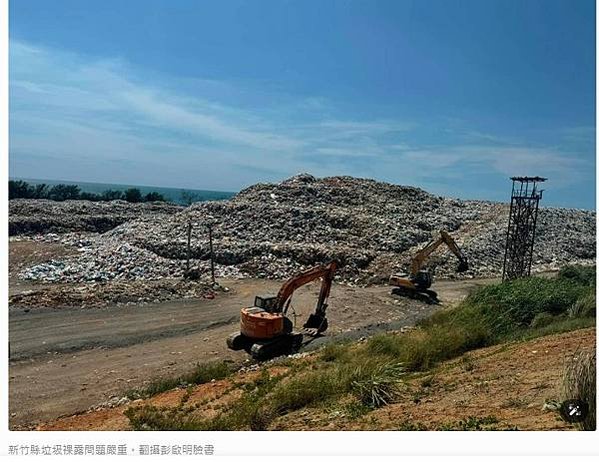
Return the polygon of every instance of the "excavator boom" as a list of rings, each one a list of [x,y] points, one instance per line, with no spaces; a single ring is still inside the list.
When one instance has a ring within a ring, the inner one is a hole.
[[[452,237],[445,231],[441,229],[440,236],[435,240],[430,242],[422,249],[416,253],[412,260],[410,268],[410,276],[415,277],[421,270],[424,263],[433,252],[441,245],[445,243],[458,259],[459,263],[457,271],[462,272],[468,270],[468,264],[467,259]]]
[[[279,311],[284,312],[286,303],[292,295],[298,288],[319,278],[323,278],[317,306],[317,310],[322,307],[329,295],[334,275],[337,268],[337,262],[332,260],[329,264],[317,266],[290,279],[283,284],[277,295],[277,299],[276,306]]]

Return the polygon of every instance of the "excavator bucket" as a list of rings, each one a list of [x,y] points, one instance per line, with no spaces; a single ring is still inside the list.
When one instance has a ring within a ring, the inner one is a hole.
[[[326,317],[316,314],[311,314],[306,322],[302,327],[312,334],[317,335],[325,331],[328,327],[328,321]]]

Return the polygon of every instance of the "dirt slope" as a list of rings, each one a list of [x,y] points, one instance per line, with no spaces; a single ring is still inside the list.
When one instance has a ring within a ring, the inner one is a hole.
[[[383,430],[442,429],[472,417],[494,420],[493,429],[548,430],[567,430],[573,428],[559,419],[555,413],[543,409],[544,400],[558,398],[562,370],[565,360],[579,350],[595,348],[596,332],[594,328],[539,338],[531,341],[480,349],[469,354],[466,360],[461,358],[447,362],[410,383],[402,401],[371,412],[362,417],[352,418],[336,410],[320,408],[296,411],[276,420],[270,429],[283,430]],[[130,430],[129,423],[123,412],[128,406],[141,404],[141,400],[132,404],[65,417],[39,425],[38,430]],[[252,380],[258,372],[247,372],[234,377],[197,386],[185,397],[187,405],[199,404],[207,417],[218,405],[235,398],[240,388],[233,385]],[[158,406],[176,407],[186,394],[186,390],[173,390],[143,401]],[[271,373],[281,373],[275,368]]]
[[[480,418],[493,417],[498,420],[493,429],[546,430],[564,430],[573,428],[558,417],[556,413],[543,410],[544,401],[558,398],[561,382],[561,376],[566,360],[582,349],[594,349],[596,344],[596,328],[590,328],[536,339],[526,342],[495,346],[474,351],[460,358],[445,363],[411,383],[403,401],[372,412],[363,418],[355,421],[338,414],[333,415],[320,412],[298,411],[282,418],[272,429],[301,430],[402,430],[417,428],[433,430],[473,417]]]

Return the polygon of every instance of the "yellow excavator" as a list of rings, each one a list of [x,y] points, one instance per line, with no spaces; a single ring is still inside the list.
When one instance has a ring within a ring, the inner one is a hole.
[[[441,230],[438,238],[431,241],[422,249],[415,254],[411,262],[409,274],[395,274],[390,277],[389,282],[391,285],[396,286],[391,293],[413,297],[423,294],[433,300],[437,299],[436,291],[430,290],[433,280],[432,274],[428,271],[422,269],[423,264],[430,255],[441,245],[445,243],[458,259],[458,264],[456,272],[462,272],[467,271],[469,267],[467,259],[452,237],[446,231]]]

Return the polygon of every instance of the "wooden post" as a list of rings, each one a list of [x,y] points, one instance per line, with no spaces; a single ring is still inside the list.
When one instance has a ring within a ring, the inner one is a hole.
[[[212,233],[212,226],[210,223],[208,226],[209,238],[210,253],[211,271],[212,283],[214,286],[215,282],[215,277],[214,256],[213,248]]]
[[[189,273],[190,269],[190,260],[191,248],[190,250],[191,235],[192,225],[191,220],[189,220],[187,230],[187,251],[186,272],[186,277]]]

